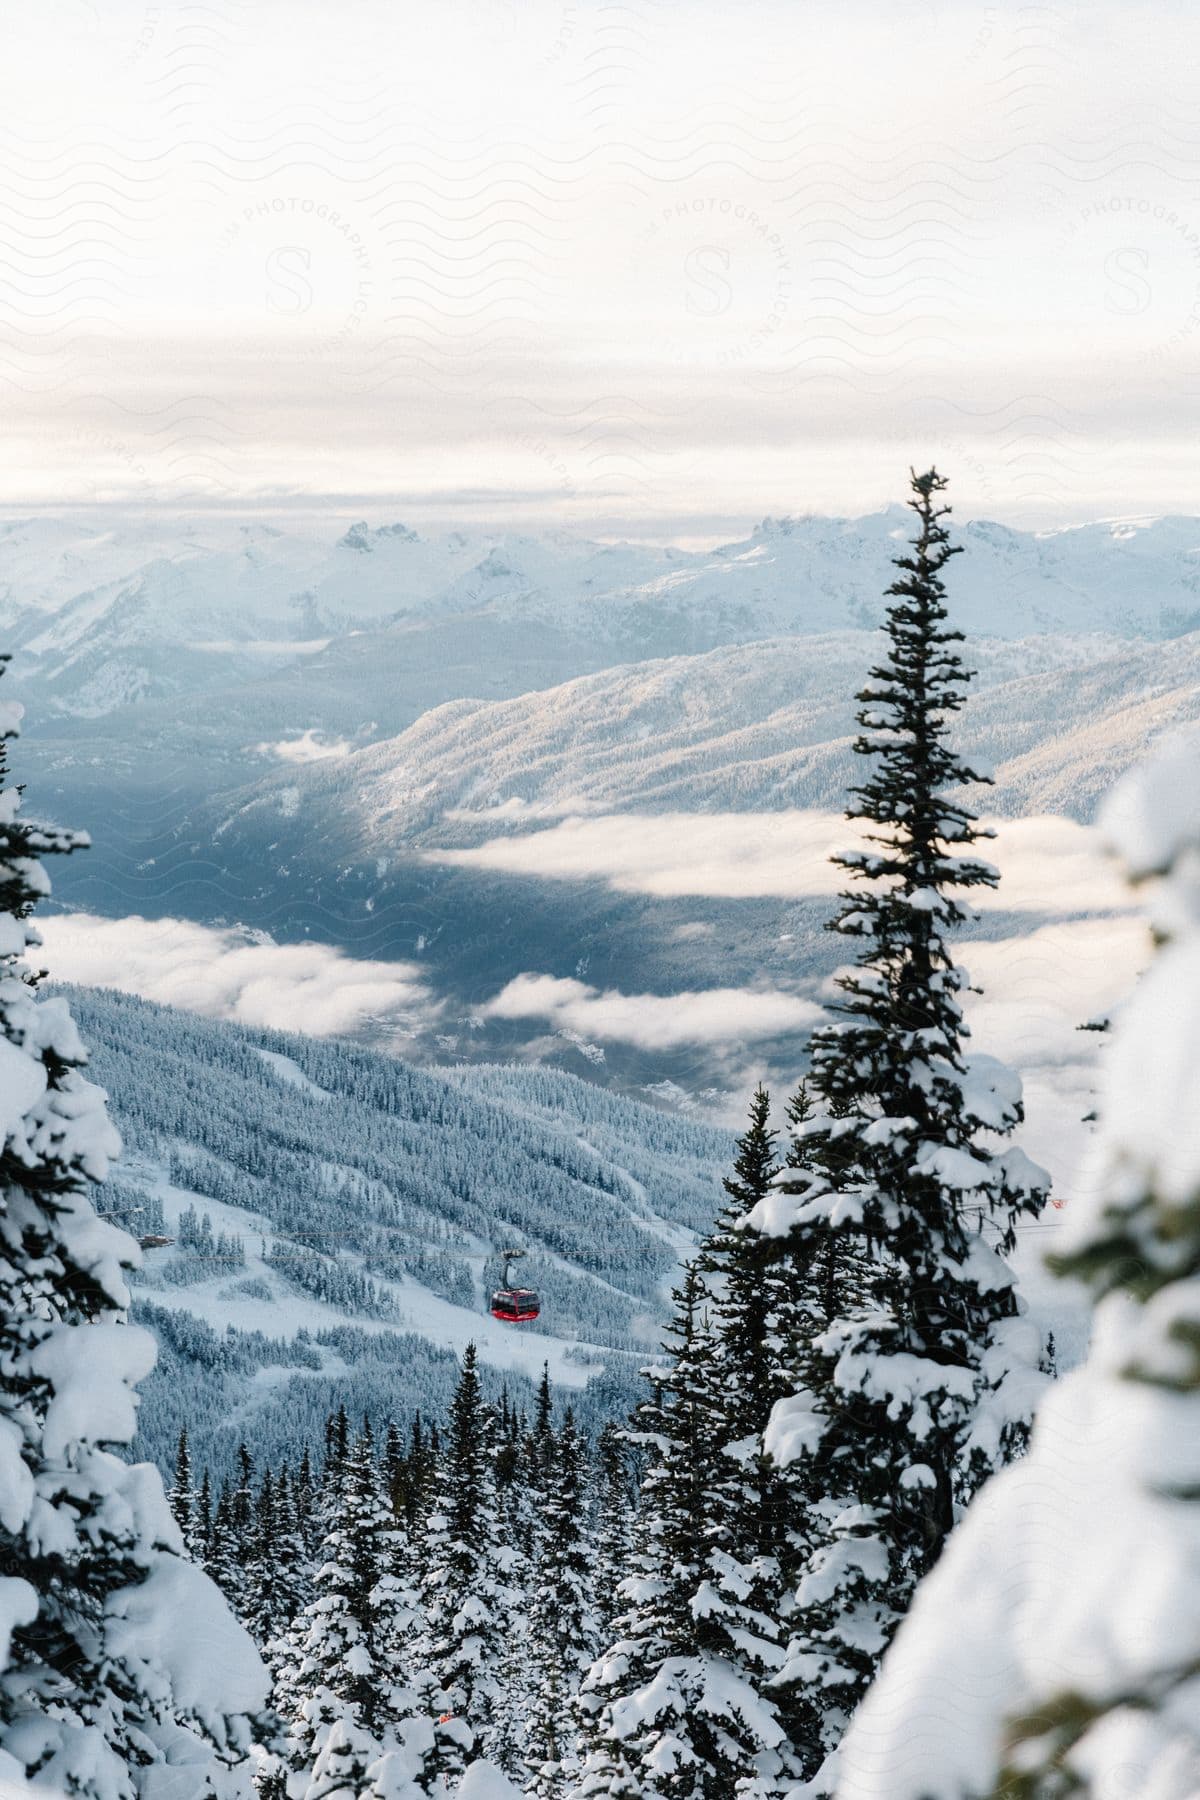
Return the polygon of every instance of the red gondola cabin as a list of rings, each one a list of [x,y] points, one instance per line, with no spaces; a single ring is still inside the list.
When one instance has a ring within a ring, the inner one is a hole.
[[[540,1304],[536,1291],[526,1288],[505,1288],[496,1290],[491,1297],[490,1309],[493,1317],[504,1322],[516,1323],[534,1321],[539,1316]]]

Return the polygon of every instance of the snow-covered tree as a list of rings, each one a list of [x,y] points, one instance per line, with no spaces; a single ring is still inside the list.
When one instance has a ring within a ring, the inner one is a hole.
[[[561,1793],[577,1772],[577,1750],[570,1702],[596,1650],[596,1621],[592,1599],[592,1546],[587,1538],[587,1452],[569,1408],[560,1431],[555,1435],[547,1482],[533,1594],[528,1608],[536,1683],[527,1725],[533,1792],[548,1797]]]
[[[719,1355],[707,1314],[702,1279],[692,1265],[677,1295],[666,1363],[652,1371],[655,1394],[639,1411],[639,1434],[648,1451],[636,1550],[623,1589],[627,1609],[614,1623],[614,1642],[594,1664],[582,1685],[579,1702],[589,1751],[576,1793],[580,1797],[644,1794],[722,1800],[774,1787],[790,1769],[786,1734],[765,1688],[782,1659],[776,1621],[758,1612],[738,1558],[729,1554],[729,1522],[735,1466],[723,1453],[728,1434]]]
[[[592,1549],[594,1606],[598,1634],[604,1642],[622,1605],[618,1590],[628,1568],[635,1517],[633,1490],[624,1433],[614,1421],[608,1421],[602,1429],[596,1445],[594,1478],[595,1492]]]
[[[351,1439],[349,1420],[344,1403],[335,1414],[330,1414],[326,1422],[324,1459],[321,1484],[323,1501],[336,1508],[342,1478],[350,1451]]]
[[[296,1527],[306,1552],[314,1552],[317,1546],[316,1534],[319,1508],[317,1486],[313,1474],[311,1450],[305,1445],[292,1489],[292,1499]]]
[[[417,1410],[410,1428],[407,1453],[396,1467],[392,1498],[412,1555],[418,1555],[424,1536],[427,1518],[437,1478],[438,1466],[436,1431],[429,1431]]]
[[[786,1661],[781,1667],[778,1650],[790,1604],[795,1568],[805,1545],[809,1511],[809,1491],[795,1465],[783,1467],[764,1451],[764,1438],[775,1405],[793,1390],[801,1354],[822,1321],[814,1289],[825,1285],[824,1271],[813,1269],[812,1244],[769,1236],[748,1227],[750,1215],[776,1191],[789,1191],[789,1166],[796,1162],[796,1130],[810,1109],[802,1090],[787,1111],[793,1129],[787,1161],[780,1160],[767,1091],[760,1085],[751,1099],[748,1127],[737,1143],[732,1174],[723,1181],[728,1200],[696,1258],[703,1275],[714,1348],[714,1439],[723,1460],[713,1482],[712,1557],[728,1591],[737,1593],[744,1609],[758,1617],[759,1657],[745,1660],[747,1677],[761,1684],[765,1701],[776,1710],[790,1737],[795,1733],[793,1684]]]
[[[177,1446],[174,1480],[167,1496],[173,1514],[186,1544],[191,1552],[196,1526],[196,1515],[197,1497],[193,1483],[187,1432],[185,1427],[180,1433]]]
[[[247,1545],[243,1567],[248,1599],[245,1621],[272,1666],[277,1660],[285,1632],[310,1599],[312,1573],[288,1471],[285,1467],[276,1478],[269,1469],[264,1471],[255,1507],[252,1542]]]
[[[426,1633],[418,1650],[431,1679],[444,1698],[445,1719],[438,1735],[439,1768],[448,1776],[460,1775],[471,1750],[487,1747],[503,1723],[505,1687],[502,1676],[518,1602],[504,1575],[503,1546],[497,1542],[492,1421],[480,1389],[475,1346],[468,1344],[452,1405],[439,1486],[427,1520],[421,1598]]]
[[[711,1316],[727,1383],[742,1427],[737,1436],[761,1438],[775,1401],[782,1396],[780,1359],[783,1349],[778,1334],[786,1281],[783,1263],[775,1242],[743,1226],[752,1209],[770,1194],[781,1167],[777,1151],[777,1132],[770,1128],[770,1096],[760,1084],[752,1098],[748,1126],[737,1144],[732,1175],[723,1179],[727,1202],[697,1256],[697,1267],[704,1276]]]
[[[190,1554],[203,1567],[207,1569],[213,1528],[213,1508],[211,1482],[208,1470],[205,1469],[196,1499],[192,1537],[187,1546]]]
[[[538,1421],[544,1420],[545,1447],[525,1430],[524,1414],[511,1405],[505,1388],[498,1407],[487,1409],[496,1538],[491,1561],[500,1587],[509,1597],[505,1648],[502,1663],[494,1672],[499,1696],[487,1737],[488,1756],[510,1776],[523,1781],[530,1771],[530,1723],[538,1682],[536,1634],[531,1623],[532,1607],[527,1598],[534,1586],[545,1537],[544,1507],[549,1466],[545,1457],[553,1451],[552,1406],[548,1369],[544,1367],[537,1408]]]
[[[239,1446],[237,1456],[237,1477],[230,1491],[228,1513],[229,1529],[236,1544],[239,1570],[244,1567],[244,1559],[254,1553],[257,1534],[254,1481],[255,1474],[254,1459],[247,1445],[243,1441]]]
[[[993,1147],[1022,1120],[1019,1081],[994,1062],[967,1058],[960,998],[968,978],[952,957],[949,935],[970,916],[961,896],[996,884],[997,872],[974,853],[983,831],[957,794],[964,785],[989,778],[955,751],[949,737],[968,679],[946,611],[942,573],[955,551],[944,524],[943,478],[932,470],[912,482],[917,534],[889,593],[886,654],[859,695],[857,752],[871,761],[847,813],[863,830],[864,845],[836,858],[856,882],[830,927],[857,947],[857,960],[837,977],[837,1018],[813,1035],[811,1079],[824,1109],[812,1178],[759,1203],[753,1222],[770,1235],[791,1236],[802,1262],[819,1267],[822,1234],[851,1237],[874,1271],[866,1295],[850,1284],[844,1305],[804,1352],[797,1393],[776,1407],[765,1445],[780,1463],[806,1462],[808,1490],[821,1496],[811,1549],[797,1591],[790,1673],[811,1696],[815,1741],[804,1745],[810,1768],[834,1745],[865,1690],[919,1580],[936,1562],[961,1508],[979,1482],[1014,1450],[1040,1384],[1037,1338],[1022,1316],[1007,1258],[1019,1219],[1040,1211],[1049,1179],[1018,1150]]]
[[[40,943],[29,916],[49,887],[39,857],[74,850],[84,839],[22,820],[20,790],[8,783],[5,743],[17,734],[20,708],[0,706],[0,1787],[34,1775],[43,1789],[93,1800],[124,1800],[165,1791],[160,1778],[189,1765],[186,1780],[197,1797],[233,1789],[249,1740],[249,1715],[266,1701],[266,1671],[210,1581],[188,1560],[157,1471],[121,1460],[136,1424],[136,1385],[154,1363],[149,1334],[127,1324],[125,1274],[138,1260],[132,1240],[97,1217],[87,1190],[119,1147],[100,1093],[81,1073],[87,1057],[64,999],[40,1000],[27,956]]]
[[[397,1657],[402,1639],[412,1626],[411,1614],[396,1620],[406,1598],[393,1577],[400,1558],[394,1515],[381,1493],[368,1436],[364,1434],[338,1458],[340,1482],[314,1580],[315,1595],[292,1630],[292,1655],[282,1658],[276,1698],[280,1710],[291,1713],[284,1755],[290,1800],[324,1800],[325,1795],[366,1792],[369,1771],[392,1745],[397,1728]]]
[[[205,1569],[241,1618],[249,1598],[243,1577],[242,1559],[249,1541],[234,1526],[232,1517],[233,1503],[231,1490],[223,1484],[213,1513]]]
[[[1066,1217],[1058,1272],[1086,1283],[1096,1304],[1087,1362],[1050,1388],[1038,1409],[1029,1454],[980,1493],[937,1569],[923,1586],[843,1747],[839,1800],[1191,1800],[1200,1792],[1200,1132],[1200,737],[1194,731],[1167,744],[1116,789],[1100,820],[1136,880],[1166,877],[1152,899],[1152,920],[1162,947],[1119,1022],[1108,1058],[1091,1174]]]
[[[783,1253],[786,1260],[784,1314],[781,1330],[784,1357],[793,1359],[839,1316],[856,1310],[872,1290],[880,1259],[878,1248],[868,1236],[827,1227],[825,1209],[781,1239],[770,1240]],[[855,1162],[853,1137],[840,1134],[838,1123],[850,1113],[845,1101],[821,1101],[810,1075],[787,1103],[788,1141],[781,1171],[772,1185],[775,1194],[809,1197],[816,1180],[826,1195],[851,1192],[860,1178]]]

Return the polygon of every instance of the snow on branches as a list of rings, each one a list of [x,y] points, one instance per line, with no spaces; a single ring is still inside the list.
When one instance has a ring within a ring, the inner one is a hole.
[[[912,482],[917,534],[889,592],[885,653],[859,695],[857,750],[869,771],[852,790],[848,818],[865,826],[867,848],[835,858],[855,882],[829,927],[858,946],[856,960],[835,978],[835,1018],[812,1038],[811,1090],[822,1110],[803,1125],[787,1176],[750,1211],[751,1227],[789,1242],[798,1267],[840,1266],[822,1322],[799,1351],[795,1395],[777,1406],[765,1442],[778,1461],[798,1464],[811,1499],[810,1544],[797,1589],[788,1669],[809,1697],[805,1750],[810,1775],[836,1746],[923,1574],[933,1567],[965,1501],[983,1477],[1016,1449],[1039,1385],[1037,1338],[1024,1323],[1007,1257],[1019,1218],[1039,1212],[1049,1179],[1018,1151],[994,1145],[1022,1121],[1020,1083],[991,1059],[970,1061],[959,997],[968,982],[952,955],[948,934],[970,916],[964,896],[997,883],[996,870],[972,852],[984,832],[958,794],[979,774],[954,748],[949,734],[969,677],[956,650],[962,634],[949,626],[942,573],[955,553],[938,500],[946,482],[933,469]]]
[[[86,843],[78,834],[30,825],[21,816],[21,790],[8,783],[4,742],[15,735],[21,709],[0,707],[0,1566],[0,1780],[36,1775],[43,1787],[100,1800],[125,1800],[166,1790],[154,1784],[169,1769],[186,1768],[194,1793],[233,1793],[248,1780],[249,1717],[265,1702],[268,1679],[259,1657],[209,1579],[188,1560],[156,1470],[121,1459],[136,1425],[136,1385],[154,1363],[154,1340],[123,1321],[129,1299],[124,1277],[139,1255],[130,1238],[97,1218],[87,1191],[120,1148],[100,1091],[82,1073],[87,1058],[64,1000],[38,1000],[38,975],[25,959],[40,941],[29,915],[50,887],[38,858]]]
[[[1116,790],[1101,819],[1135,881],[1160,876],[1150,913],[1163,946],[1121,1020],[1108,1062],[1091,1194],[1068,1224],[1057,1272],[1087,1283],[1096,1305],[1088,1361],[1051,1389],[1038,1409],[1029,1455],[982,1490],[938,1570],[923,1587],[843,1748],[838,1800],[1053,1800],[1069,1795],[1099,1800],[1193,1800],[1200,1788],[1200,1108],[1200,736],[1194,731],[1165,744]]]

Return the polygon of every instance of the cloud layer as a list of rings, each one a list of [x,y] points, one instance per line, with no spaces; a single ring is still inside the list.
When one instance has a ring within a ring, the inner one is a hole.
[[[173,918],[150,921],[136,916],[112,920],[84,913],[42,918],[43,959],[53,979],[119,989],[153,1001],[252,1026],[327,1036],[358,1033],[375,1024],[401,1036],[429,1024],[439,1010],[417,965],[353,959],[328,946],[312,943],[285,945],[238,930],[216,929]]]
[[[742,1043],[810,1029],[821,1015],[821,1009],[808,1000],[776,990],[717,988],[675,995],[628,994],[612,989],[602,991],[578,981],[525,972],[508,983],[480,1012],[483,1019],[544,1019],[558,1029],[589,1040],[618,1041],[646,1050],[668,1050],[693,1045]]]
[[[834,895],[847,878],[828,858],[854,842],[854,834],[841,814],[798,810],[752,813],[572,816],[544,830],[496,837],[482,846],[429,853],[429,860],[558,880],[603,880],[614,890],[671,898],[693,897],[793,899]],[[1053,914],[1129,909],[1129,894],[1092,828],[1058,816],[994,821],[997,839],[979,847],[984,858],[998,865],[1002,878],[999,892],[979,891],[971,898],[979,910],[1011,909]]]
[[[10,498],[267,501],[292,494],[401,496],[427,514],[677,521],[680,529],[799,506],[857,511],[890,495],[917,454],[954,466],[957,504],[976,514],[1058,518],[1194,502],[1189,392],[1195,348],[1195,175],[1189,135],[1200,16],[1167,1],[1035,9],[1025,5],[789,7],[772,0],[608,9],[559,0],[461,0],[453,7],[330,6],[174,7],[111,1],[11,9],[1,76],[11,192],[2,277]]]
[[[262,742],[253,747],[256,752],[286,763],[301,765],[317,761],[342,758],[350,753],[351,745],[347,740],[330,736],[310,727],[299,734],[274,742]]]

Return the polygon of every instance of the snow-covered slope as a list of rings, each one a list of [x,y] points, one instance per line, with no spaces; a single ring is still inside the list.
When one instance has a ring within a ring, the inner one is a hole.
[[[678,1258],[715,1214],[731,1140],[720,1130],[621,1098],[556,1071],[484,1068],[430,1072],[342,1043],[247,1031],[119,995],[83,989],[70,992],[74,1011],[125,1142],[125,1156],[101,1203],[132,1230],[172,1237],[170,1246],[148,1250],[136,1296],[167,1350],[164,1370],[149,1382],[142,1417],[143,1449],[164,1461],[183,1419],[208,1460],[225,1460],[250,1424],[265,1456],[313,1438],[331,1398],[381,1417],[442,1400],[452,1358],[474,1340],[484,1364],[520,1383],[549,1362],[555,1381],[583,1389],[591,1378],[619,1382],[654,1347]],[[483,1299],[500,1277],[499,1251],[515,1243],[529,1251],[521,1276],[542,1291],[545,1309],[538,1324],[511,1328],[491,1320]]]
[[[841,805],[851,772],[855,695],[875,648],[870,634],[767,641],[611,670],[502,702],[463,700],[435,708],[394,739],[306,768],[288,767],[188,823],[189,835],[218,835],[228,847],[260,817],[277,841],[315,830],[338,855],[365,858],[482,839],[575,812],[755,811]],[[1200,716],[1200,632],[1150,646],[1111,639],[1046,637],[1008,642],[976,640],[969,651],[978,673],[961,724],[962,739],[996,768],[995,805],[1005,813],[1052,811],[1087,819],[1098,799],[1163,728]]]

